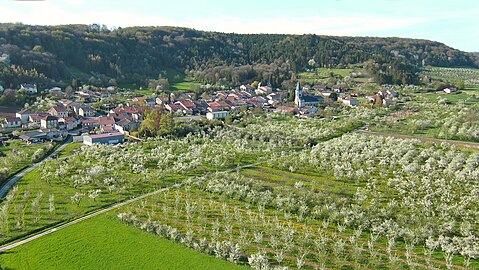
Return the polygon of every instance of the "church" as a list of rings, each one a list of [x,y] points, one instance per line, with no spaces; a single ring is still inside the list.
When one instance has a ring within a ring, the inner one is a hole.
[[[295,92],[295,100],[294,100],[296,108],[301,108],[307,106],[315,106],[319,104],[323,104],[324,102],[324,98],[320,96],[316,96],[304,95],[303,96],[302,89],[300,82],[298,80],[297,86]]]

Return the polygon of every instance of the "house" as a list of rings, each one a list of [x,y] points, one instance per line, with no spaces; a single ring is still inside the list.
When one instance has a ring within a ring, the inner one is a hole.
[[[99,134],[91,135],[87,135],[83,137],[83,144],[88,145],[92,146],[94,144],[114,144],[123,143],[124,141],[124,134],[120,132],[113,132],[111,133]]]
[[[443,91],[448,94],[454,93],[458,91],[457,90],[453,88],[445,88]]]
[[[227,103],[224,101],[218,101],[216,102],[208,102],[208,111],[212,112],[216,111],[220,111],[229,110],[231,109],[231,105]]]
[[[46,139],[51,140],[58,141],[62,141],[67,137],[68,133],[64,130],[59,130],[55,128],[46,128],[48,129],[43,128],[39,130],[39,131],[45,134]]]
[[[46,134],[42,132],[38,131],[33,131],[35,132],[28,132],[24,134],[19,136],[20,139],[28,143],[38,143],[43,142],[47,140]]]
[[[29,122],[29,119],[30,115],[34,114],[34,113],[27,109],[24,109],[16,113],[16,117],[21,119],[22,124],[23,123],[25,123]]]
[[[240,90],[245,91],[251,92],[255,90],[250,84],[246,84],[248,85],[242,85],[240,86]]]
[[[58,117],[50,115],[49,115],[42,118],[41,117],[40,124],[41,128],[46,129],[57,128],[58,126]]]
[[[63,125],[63,127],[67,130],[72,130],[78,127],[80,125],[81,121],[73,117],[66,117],[68,118],[63,118],[59,119],[59,124]]]
[[[50,114],[44,113],[36,113],[29,115],[29,117],[28,122],[32,124],[37,125],[39,126],[42,118],[47,116]]]
[[[89,130],[92,130],[99,127],[99,124],[98,119],[83,119],[82,121],[81,119],[82,127]]]
[[[78,110],[78,115],[85,117],[93,117],[95,115],[95,111],[92,107],[85,105],[81,105]]]
[[[181,105],[177,104],[166,104],[165,107],[170,113],[184,112],[184,108]]]
[[[61,106],[56,106],[51,108],[47,111],[50,115],[55,116],[61,118],[67,118],[69,116],[69,112],[68,111],[65,107]]]
[[[170,102],[170,98],[168,97],[158,97],[155,99],[156,103],[156,104],[161,105],[165,104]]]
[[[208,120],[219,119],[223,119],[230,115],[228,111],[214,111],[212,112],[208,112],[206,115],[206,116]]]
[[[268,94],[272,92],[272,88],[269,86],[259,86],[258,89],[255,90],[255,94],[258,95],[264,95]]]
[[[8,117],[3,121],[2,126],[4,128],[16,128],[21,127],[22,122],[20,118],[16,117]]]
[[[67,99],[61,99],[60,101],[59,99],[59,103],[63,106],[67,108],[70,108],[70,105],[75,102],[72,101]]]
[[[359,100],[348,97],[341,97],[340,100],[345,105],[350,107],[354,107],[359,105]]]
[[[268,103],[271,104],[277,103],[281,101],[281,96],[277,93],[272,93],[268,95],[267,94]]]
[[[388,95],[388,91],[386,90],[379,90],[377,94],[383,98],[386,98]]]
[[[383,98],[383,102],[382,100],[384,106],[388,107],[392,104],[393,100],[389,98],[385,98],[384,100]]]
[[[208,105],[205,101],[201,100],[197,101],[195,101],[195,106],[198,112],[203,113],[207,112],[209,106]]]
[[[178,104],[183,107],[184,110],[188,113],[192,113],[196,111],[197,110],[196,105],[195,103],[190,100],[186,99],[185,100],[181,100],[174,103],[177,104]]]
[[[127,131],[137,130],[139,128],[140,124],[139,122],[133,121],[127,118],[124,118],[115,123],[115,124],[114,128],[120,132],[124,133]]]
[[[113,117],[99,117],[98,120],[99,126],[103,133],[104,132],[110,132],[114,131],[115,121]]]
[[[29,94],[35,94],[39,91],[37,91],[37,87],[36,84],[21,84],[20,87],[20,89],[25,90],[26,93]]]
[[[62,88],[56,87],[54,87],[50,89],[49,88],[48,92],[53,95],[59,96],[63,95],[63,93],[61,89]]]

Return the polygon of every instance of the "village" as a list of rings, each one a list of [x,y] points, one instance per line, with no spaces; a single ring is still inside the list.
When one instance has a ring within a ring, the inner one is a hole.
[[[344,106],[353,108],[359,106],[371,106],[378,103],[382,106],[388,107],[398,100],[399,94],[393,90],[381,90],[375,95],[365,95],[342,86],[331,88],[319,85],[312,86],[308,84],[303,85],[298,81],[294,91],[274,89],[269,85],[259,85],[255,88],[249,84],[240,86],[236,89],[216,91],[212,94],[198,96],[192,92],[176,93],[161,97],[137,96],[117,104],[110,103],[99,110],[94,108],[94,104],[115,95],[122,95],[121,91],[114,87],[94,90],[80,89],[68,96],[61,88],[57,87],[44,91],[57,102],[47,110],[35,111],[27,108],[18,111],[2,120],[0,133],[5,134],[11,134],[9,138],[17,138],[29,143],[36,143],[48,141],[65,141],[70,134],[75,140],[90,145],[97,143],[115,144],[124,142],[124,137],[135,138],[131,133],[138,130],[144,118],[144,112],[156,109],[171,113],[175,119],[195,119],[222,120],[239,111],[288,113],[300,117],[322,117],[318,112],[318,108]],[[39,95],[40,92],[34,84],[23,84],[19,87],[29,95]]]

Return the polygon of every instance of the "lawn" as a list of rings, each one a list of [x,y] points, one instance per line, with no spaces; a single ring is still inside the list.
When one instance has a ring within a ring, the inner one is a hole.
[[[244,269],[244,268],[195,251],[178,244],[141,231],[135,228],[124,225],[110,216],[102,215],[79,223],[24,245],[4,254],[0,257],[2,269],[189,269]]]
[[[171,84],[170,88],[172,91],[187,92],[191,92],[195,90],[200,84],[197,82],[189,80],[185,80],[185,81],[174,83]]]

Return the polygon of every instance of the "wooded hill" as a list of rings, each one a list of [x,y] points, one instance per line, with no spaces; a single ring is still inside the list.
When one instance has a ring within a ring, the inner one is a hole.
[[[378,74],[385,74],[379,69],[391,66],[399,68],[396,76],[381,76],[394,83],[409,82],[409,77],[422,65],[449,67],[479,67],[478,56],[451,48],[441,43],[424,40],[396,38],[352,37],[341,37],[310,35],[248,34],[235,34],[199,31],[191,29],[172,27],[137,27],[119,28],[112,31],[99,25],[34,26],[19,24],[0,24],[0,84],[12,87],[24,82],[49,83],[61,80],[70,83],[72,79],[79,78],[85,83],[99,84],[126,83],[146,84],[147,79],[156,79],[162,74],[175,72],[181,75],[187,72],[206,82],[215,82],[226,79],[234,83],[240,83],[253,79],[266,80],[277,86],[291,77],[291,73],[313,67],[334,67],[360,63],[370,60],[375,61]],[[226,75],[217,72],[219,66],[228,67]]]

